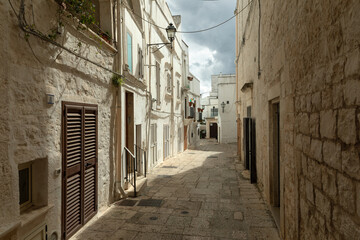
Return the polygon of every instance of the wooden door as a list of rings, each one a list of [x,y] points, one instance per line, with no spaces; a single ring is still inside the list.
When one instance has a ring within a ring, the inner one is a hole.
[[[189,126],[184,126],[184,151],[187,150],[188,146],[187,145],[187,127]]]
[[[167,158],[170,154],[170,136],[169,125],[164,125],[163,132],[163,144],[164,159]]]
[[[216,138],[217,140],[218,136],[218,127],[217,123],[210,123],[210,138]]]
[[[62,127],[62,194],[62,239],[67,239],[70,237],[95,215],[97,210],[97,118],[97,106],[95,105],[72,103],[63,102]]]
[[[135,155],[134,148],[134,102],[134,98],[133,93],[129,92],[126,92],[126,100],[125,104],[126,106],[125,110],[126,114],[125,119],[126,117],[126,140],[125,144],[128,149],[129,149],[131,153]],[[130,163],[130,157],[129,155],[127,159],[126,159],[128,168],[127,170],[128,172],[132,172],[134,171],[133,167],[130,166],[134,165]]]
[[[136,125],[136,147],[135,152],[137,168],[137,172],[143,174],[143,172],[142,168],[143,168],[142,164],[143,158],[141,150],[141,140],[142,136],[141,131],[141,123],[140,125]]]

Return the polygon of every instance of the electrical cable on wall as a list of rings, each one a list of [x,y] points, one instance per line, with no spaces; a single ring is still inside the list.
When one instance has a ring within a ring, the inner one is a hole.
[[[189,31],[176,31],[179,33],[183,33],[187,34],[198,33],[208,31],[216,28],[228,22],[234,18],[246,9],[254,0],[251,0],[247,5],[231,17],[228,19],[214,26],[207,28],[199,30]],[[166,28],[162,27],[161,27],[142,17],[136,14],[131,10],[132,13],[136,16],[140,18],[146,22],[161,29],[166,30]]]

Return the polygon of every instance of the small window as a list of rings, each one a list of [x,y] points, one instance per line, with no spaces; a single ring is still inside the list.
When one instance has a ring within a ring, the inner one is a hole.
[[[156,63],[156,81],[157,97],[157,105],[160,105],[161,101],[160,103],[160,85],[161,87],[160,82],[160,65],[157,61]]]
[[[171,78],[170,74],[167,74],[167,88],[166,88],[168,93],[172,92],[171,91]]]
[[[132,74],[132,66],[133,68],[132,61],[132,37],[128,32],[127,34],[127,62],[130,74],[131,72]]]
[[[180,99],[180,83],[181,82],[177,81],[177,98]]]
[[[32,167],[31,163],[27,163],[19,166],[19,203],[21,211],[25,210],[30,207],[32,206]]]
[[[142,79],[144,75],[143,72],[143,53],[141,48],[140,47],[139,45],[138,48],[138,78]]]

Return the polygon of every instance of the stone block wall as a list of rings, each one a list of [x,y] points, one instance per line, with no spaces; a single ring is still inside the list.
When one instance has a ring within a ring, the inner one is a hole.
[[[257,167],[259,183],[263,190],[265,198],[270,202],[269,177],[269,148],[270,144],[269,125],[269,103],[275,97],[279,97],[280,101],[281,202],[280,207],[280,231],[283,239],[358,239],[360,235],[360,158],[359,140],[360,136],[360,100],[360,2],[351,0],[343,1],[289,1],[280,3],[276,1],[253,1],[254,6],[249,14],[248,29],[258,29],[259,2],[261,6],[261,23],[260,27],[261,51],[261,76],[257,78],[257,72],[240,73],[239,81],[254,78],[253,97],[253,115],[257,123]],[[257,46],[245,43],[240,55],[240,64],[248,64],[247,58],[241,57],[241,53],[258,53]],[[258,41],[258,34],[247,34],[248,41]],[[280,87],[279,96],[272,94],[272,88]]]
[[[0,174],[1,178],[0,187],[1,194],[0,201],[0,227],[4,223],[16,223],[23,220],[19,205],[18,165],[24,163],[39,159],[46,159],[49,173],[46,180],[48,189],[47,204],[49,208],[48,213],[45,218],[49,235],[56,230],[60,237],[61,230],[61,176],[54,172],[62,167],[61,125],[62,117],[62,102],[65,101],[94,104],[98,104],[98,197],[99,209],[106,208],[111,201],[114,157],[113,141],[115,94],[115,89],[112,85],[111,80],[112,74],[90,63],[80,59],[71,54],[33,36],[29,36],[28,41],[20,28],[15,14],[7,1],[0,1],[0,29],[2,33],[0,39],[0,81],[1,85],[0,94],[1,113],[0,118]],[[94,61],[109,69],[113,69],[114,55],[117,51],[106,44],[97,35],[86,30],[79,30],[71,18],[63,18],[64,32],[55,41]],[[29,23],[34,24],[37,29],[47,34],[58,24],[58,6],[55,1],[41,0],[39,1],[25,1],[26,7],[26,18]],[[52,93],[55,97],[55,102],[52,106],[46,103],[46,93]],[[20,0],[12,0],[13,7],[18,13]]]

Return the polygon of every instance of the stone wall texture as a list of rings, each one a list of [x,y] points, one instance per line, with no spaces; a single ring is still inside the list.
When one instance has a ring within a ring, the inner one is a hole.
[[[48,165],[48,197],[47,201],[50,208],[45,220],[48,226],[48,235],[55,231],[61,234],[61,175],[56,175],[55,170],[62,168],[61,137],[62,102],[67,101],[94,104],[98,105],[98,195],[99,209],[106,207],[111,200],[112,187],[110,183],[113,173],[113,133],[115,90],[111,83],[112,74],[98,67],[35,37],[30,36],[26,42],[24,33],[19,28],[17,18],[7,1],[0,1],[0,8],[0,43],[0,84],[0,104],[1,108],[0,121],[0,174],[1,178],[0,189],[0,225],[21,220],[18,197],[18,165],[38,159],[47,159]],[[94,34],[87,31],[78,31],[71,19],[64,19],[64,33],[58,37],[57,41],[78,53],[110,69],[113,69],[114,51],[108,47]],[[48,33],[57,25],[58,7],[55,1],[40,0],[38,1],[26,1],[26,11],[27,21],[43,32]],[[46,93],[51,93],[55,95],[55,105],[46,104]],[[18,12],[20,0],[12,0],[14,8]]]
[[[237,26],[238,37],[237,41],[238,57],[237,61],[238,101],[242,101],[238,108],[241,118],[245,116],[247,106],[251,105],[257,128],[257,165],[258,183],[270,204],[270,155],[269,151],[270,141],[270,117],[269,107],[273,99],[280,99],[280,178],[281,186],[280,219],[280,231],[283,239],[360,239],[360,141],[360,2],[355,0],[337,1],[333,0],[313,1],[297,1],[293,0],[282,2],[272,1],[253,1],[248,10],[238,15]],[[261,74],[258,78],[258,67],[259,15],[261,16],[260,25],[260,64]],[[240,90],[247,81],[253,82],[253,88],[245,93]],[[250,1],[239,1],[237,8],[239,10]],[[259,2],[262,6],[259,14]]]

